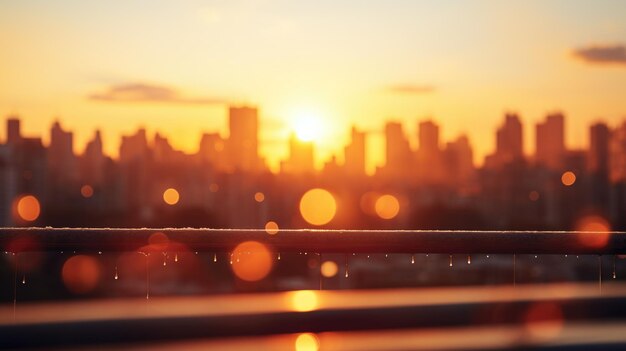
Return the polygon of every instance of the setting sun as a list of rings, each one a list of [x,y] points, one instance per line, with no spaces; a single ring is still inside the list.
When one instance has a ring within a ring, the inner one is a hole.
[[[324,124],[322,118],[318,115],[312,112],[308,111],[303,111],[296,114],[292,123],[292,128],[296,134],[297,138],[303,141],[308,142],[318,140],[323,136],[324,132]]]

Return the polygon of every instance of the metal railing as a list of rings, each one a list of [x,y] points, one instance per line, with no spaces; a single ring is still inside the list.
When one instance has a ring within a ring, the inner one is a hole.
[[[457,253],[514,254],[595,254],[599,255],[626,254],[626,232],[525,231],[470,231],[440,230],[346,230],[282,229],[272,236],[264,230],[254,229],[156,228],[33,228],[0,228],[0,249],[11,252],[67,250],[124,251],[140,250],[149,245],[152,234],[163,233],[168,245],[178,245],[192,251],[228,252],[243,241],[257,241],[278,252],[357,253],[432,253],[453,254]]]

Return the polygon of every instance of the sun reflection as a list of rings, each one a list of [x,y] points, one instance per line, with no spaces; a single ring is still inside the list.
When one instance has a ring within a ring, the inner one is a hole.
[[[173,188],[169,188],[164,191],[163,195],[163,199],[166,204],[171,205],[176,205],[179,201],[180,197],[179,192],[175,189]]]
[[[300,212],[304,220],[310,224],[320,226],[329,223],[335,216],[337,207],[335,199],[331,193],[326,190],[318,188],[316,188],[306,192],[302,197],[300,201]]]
[[[62,277],[64,285],[66,286],[68,290],[76,294],[84,294],[90,292],[95,289],[100,280],[101,274],[101,266],[97,259],[93,257],[85,255],[75,255],[64,262],[62,270]]]
[[[238,245],[233,251],[231,256],[236,258],[231,267],[235,275],[242,280],[252,282],[258,281],[263,279],[268,275],[272,268],[273,262],[271,254],[265,245],[254,241],[247,241]]]
[[[320,347],[318,337],[314,334],[308,333],[304,333],[297,336],[295,343],[295,351],[318,351]]]
[[[265,230],[267,234],[272,235],[274,235],[278,233],[279,229],[278,225],[276,222],[272,221],[268,221],[265,226]]]
[[[562,184],[566,186],[570,186],[574,184],[576,181],[576,174],[571,171],[567,171],[562,174],[561,179]]]
[[[26,195],[19,198],[17,202],[16,208],[18,216],[23,220],[30,222],[35,221],[39,217],[41,209],[40,204],[38,200],[35,196],[30,195]]]
[[[376,201],[375,206],[375,210],[379,217],[386,219],[391,219],[395,218],[398,214],[400,209],[400,205],[398,200],[395,196],[387,194],[379,197]]]
[[[290,292],[290,304],[293,310],[300,312],[305,312],[313,310],[317,308],[318,304],[318,297],[315,291],[308,290],[302,290],[298,291]]]

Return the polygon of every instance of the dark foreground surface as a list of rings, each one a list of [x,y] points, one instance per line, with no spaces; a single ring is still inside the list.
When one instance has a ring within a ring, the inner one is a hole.
[[[355,291],[315,291],[309,290],[259,294],[105,300],[7,305],[0,307],[0,346],[4,348],[79,348],[120,347],[132,349],[291,350],[422,350],[542,349],[553,350],[626,349],[626,284],[611,284],[599,289],[598,284],[549,284],[541,285],[462,288],[369,290]]]

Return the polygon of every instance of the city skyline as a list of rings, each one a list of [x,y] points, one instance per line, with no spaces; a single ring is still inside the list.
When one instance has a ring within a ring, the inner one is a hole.
[[[391,124],[400,129],[395,132],[398,137],[403,136],[411,153],[427,147],[422,144],[422,136],[429,137],[423,131],[424,127],[433,129],[434,139],[429,141],[432,149],[436,144],[442,150],[448,144],[464,138],[472,152],[472,165],[477,168],[488,166],[492,157],[501,146],[499,132],[491,136],[492,142],[485,155],[476,154],[472,132],[462,133],[449,140],[445,139],[442,132],[445,128],[437,118],[427,117],[422,119],[416,118],[410,123],[400,122],[396,119],[389,119],[378,129],[362,130],[356,125],[349,126],[342,134],[351,134],[353,139],[355,131],[361,135],[363,146],[367,151],[364,159],[365,171],[368,175],[373,175],[388,162],[386,130]],[[529,124],[515,111],[504,112],[504,127],[508,122],[510,116],[519,121],[520,134],[513,152],[531,160],[542,162],[554,168],[558,165],[559,154],[571,150],[585,150],[593,147],[593,133],[585,133],[583,147],[571,147],[566,140],[567,129],[566,116],[562,111],[554,111],[546,113],[543,120],[538,120],[534,126]],[[264,163],[264,167],[274,173],[279,173],[283,167],[285,162],[289,162],[291,151],[300,145],[311,148],[307,152],[311,154],[311,161],[316,171],[321,171],[329,161],[347,162],[343,156],[347,151],[343,149],[352,142],[348,136],[344,144],[338,145],[337,150],[330,154],[320,155],[319,141],[314,137],[309,139],[307,135],[302,135],[295,125],[284,138],[278,138],[271,140],[262,140],[259,136],[264,124],[256,106],[242,105],[238,106],[226,106],[225,110],[240,109],[253,109],[256,117],[255,133],[257,153]],[[92,130],[88,139],[80,146],[76,141],[76,132],[64,125],[64,129],[72,133],[71,149],[75,155],[82,155],[93,141],[96,132],[101,141],[104,154],[116,160],[120,159],[120,149],[125,139],[139,131],[144,132],[150,147],[162,137],[176,151],[190,156],[201,152],[206,137],[228,140],[232,125],[227,112],[224,125],[231,123],[231,128],[227,128],[225,132],[207,127],[197,133],[198,143],[190,150],[177,148],[172,141],[172,135],[158,130],[151,131],[144,126],[138,126],[128,134],[120,134],[112,146],[105,142],[106,129],[100,128]],[[26,119],[17,114],[8,114],[5,119],[20,119],[19,129],[23,136],[41,139],[44,145],[50,145],[52,130],[61,128],[62,119],[54,118],[51,123],[51,132],[40,135],[30,135],[23,132],[28,126]],[[587,128],[597,125],[602,125],[616,129],[626,123],[626,117],[614,125],[610,125],[603,119],[592,121]],[[267,144],[283,147],[286,151],[279,156],[263,154],[267,148]],[[7,142],[10,137],[7,130],[0,130],[0,135],[4,135],[0,142]],[[507,135],[502,137],[503,142],[509,143],[516,138]],[[499,121],[492,130],[500,130],[503,121]],[[411,125],[417,126],[416,130],[412,131]],[[372,146],[382,147],[372,150]],[[543,146],[538,140],[544,140]],[[309,120],[310,124],[316,120]]]
[[[600,118],[613,125],[626,114],[626,72],[624,68],[626,27],[620,15],[626,11],[624,2],[523,1],[504,4],[487,0],[470,3],[444,2],[405,2],[392,6],[376,1],[364,4],[320,2],[312,4],[277,1],[210,3],[190,0],[181,4],[135,2],[119,6],[85,4],[64,0],[52,4],[27,0],[0,4],[0,43],[5,49],[0,66],[0,112],[20,114],[27,118],[26,134],[44,135],[54,116],[62,116],[65,126],[74,131],[78,145],[85,144],[94,128],[104,129],[103,139],[109,155],[116,152],[119,135],[130,133],[143,124],[149,133],[169,131],[171,145],[191,153],[199,143],[199,132],[207,126],[226,132],[225,105],[242,103],[263,106],[261,140],[285,139],[300,115],[313,116],[326,126],[318,143],[319,165],[348,141],[351,124],[363,130],[381,129],[386,119],[394,118],[406,124],[408,133],[415,132],[414,119],[435,118],[443,125],[442,138],[448,140],[467,132],[473,141],[475,154],[481,159],[492,151],[491,130],[505,110],[517,111],[527,123],[539,122],[548,111],[561,110],[568,116],[567,146],[575,148],[586,147],[585,127]],[[287,155],[287,146],[266,143],[263,148],[275,170]],[[369,170],[382,159],[383,153],[371,155]],[[524,146],[530,150],[531,138],[525,137]]]

